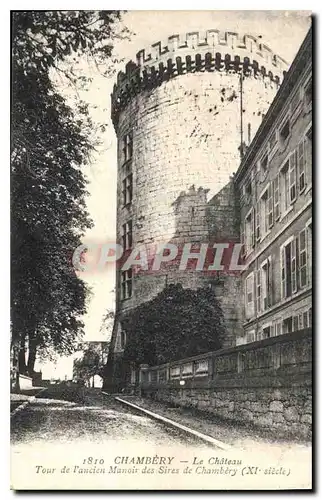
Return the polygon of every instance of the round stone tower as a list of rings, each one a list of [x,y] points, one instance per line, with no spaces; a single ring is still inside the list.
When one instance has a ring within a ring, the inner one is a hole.
[[[118,140],[117,241],[128,247],[142,244],[163,243],[182,237],[187,241],[201,241],[209,236],[205,210],[207,201],[222,190],[238,167],[243,149],[250,142],[275,95],[285,72],[288,68],[287,63],[259,40],[249,35],[241,36],[235,33],[210,30],[203,33],[199,32],[170,36],[166,42],[158,42],[137,54],[137,60],[126,65],[125,72],[119,73],[112,95],[112,118]],[[117,272],[117,318],[124,311],[152,298],[170,281],[182,281],[185,286],[197,286],[199,281],[194,273],[181,273],[139,276],[135,279]],[[116,351],[122,350],[121,328],[116,320],[113,344]]]

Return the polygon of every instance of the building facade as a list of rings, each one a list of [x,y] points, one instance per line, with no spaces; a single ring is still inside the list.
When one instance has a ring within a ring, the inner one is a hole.
[[[244,300],[243,333],[237,340],[239,344],[246,343],[307,328],[312,325],[312,36],[310,31],[298,53],[281,87],[264,119],[235,176],[235,182],[240,202],[241,225],[240,229],[246,263],[245,270],[241,275]]]
[[[139,52],[136,63],[128,62],[125,73],[120,73],[112,95],[112,118],[118,139],[117,240],[128,253],[135,246],[159,243],[212,243],[218,241],[242,242],[246,261],[245,269],[240,275],[211,278],[206,274],[169,268],[162,272],[135,275],[132,270],[117,269],[116,288],[116,315],[111,344],[111,361],[108,376],[113,378],[112,358],[121,357],[127,340],[122,329],[122,315],[155,296],[170,282],[180,282],[185,287],[195,288],[211,283],[222,305],[227,332],[224,348],[301,328],[311,322],[311,277],[310,273],[311,223],[311,113],[310,90],[311,58],[311,34],[307,37],[289,71],[285,61],[272,53],[269,48],[253,37],[211,30],[203,33],[170,36],[166,44],[157,43],[148,51]]]

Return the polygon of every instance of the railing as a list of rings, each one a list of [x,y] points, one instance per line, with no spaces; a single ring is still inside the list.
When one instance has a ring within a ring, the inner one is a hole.
[[[199,385],[215,384],[232,379],[244,380],[251,377],[263,378],[271,376],[287,376],[295,378],[311,371],[312,353],[312,329],[306,329],[226,349],[206,353],[196,356],[153,367],[142,366],[140,373],[140,383],[142,387],[155,387],[167,385]]]

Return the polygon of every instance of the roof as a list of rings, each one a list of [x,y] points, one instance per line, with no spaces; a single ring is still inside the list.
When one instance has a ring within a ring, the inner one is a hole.
[[[306,36],[299,50],[276,95],[263,120],[253,140],[247,150],[235,175],[235,180],[241,177],[249,165],[254,159],[260,147],[267,136],[284,105],[292,90],[298,81],[302,73],[304,68],[310,64],[312,59],[312,26]]]

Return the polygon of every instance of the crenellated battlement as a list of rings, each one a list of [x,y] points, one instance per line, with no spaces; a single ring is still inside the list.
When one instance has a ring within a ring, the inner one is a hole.
[[[115,127],[117,125],[119,112],[123,109],[132,98],[143,90],[154,88],[164,82],[181,74],[210,71],[218,71],[230,73],[238,73],[243,72],[245,76],[267,79],[279,86],[285,72],[288,68],[287,62],[277,55],[258,38],[247,34],[242,36],[237,33],[217,30],[208,30],[204,32],[190,32],[182,35],[176,34],[169,37],[166,42],[158,42],[151,45],[149,49],[142,50],[137,53],[136,62],[131,61],[126,64],[125,72],[118,72],[117,83],[114,87],[112,95],[112,119]]]
[[[176,34],[168,37],[167,42],[160,41],[152,44],[150,48],[141,50],[137,54],[137,65],[141,67],[148,63],[154,63],[165,57],[169,56],[175,52],[179,54],[187,50],[194,51],[201,49],[204,50],[210,50],[216,47],[220,47],[234,50],[239,48],[245,50],[251,54],[256,54],[261,60],[278,68],[282,71],[287,69],[288,63],[277,55],[266,45],[262,43],[260,39],[248,34],[242,35],[234,32],[215,30],[209,30],[202,32],[189,32],[185,34]]]

